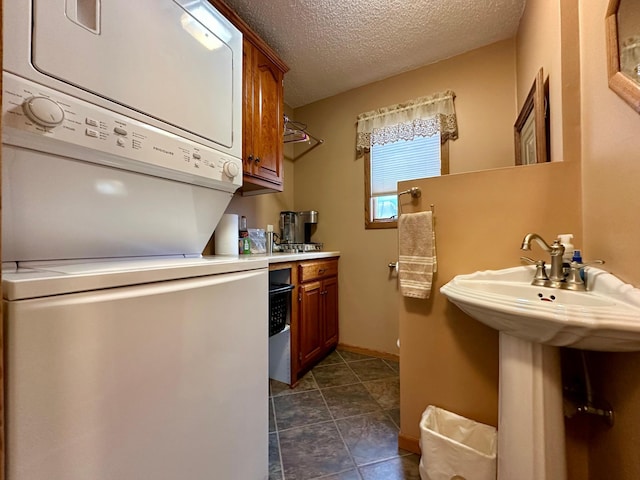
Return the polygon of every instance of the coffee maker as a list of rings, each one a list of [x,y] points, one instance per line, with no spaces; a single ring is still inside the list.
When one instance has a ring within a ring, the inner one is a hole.
[[[318,211],[302,211],[298,212],[290,211],[283,211],[280,215],[280,222],[281,238],[280,243],[283,250],[292,252],[305,251],[318,251],[322,249],[322,244],[312,242],[311,237],[314,227],[318,221]]]
[[[282,211],[280,214],[280,244],[291,244],[295,243],[295,237],[297,218],[297,212],[291,211]]]

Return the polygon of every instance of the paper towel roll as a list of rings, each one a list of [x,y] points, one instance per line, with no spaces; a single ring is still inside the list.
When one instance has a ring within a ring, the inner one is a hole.
[[[239,227],[237,214],[223,214],[223,215],[216,228],[215,233],[215,255],[238,255],[239,251],[238,239]]]

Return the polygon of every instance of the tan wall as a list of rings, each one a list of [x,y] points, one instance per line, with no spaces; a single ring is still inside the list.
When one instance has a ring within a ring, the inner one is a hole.
[[[475,420],[496,425],[498,410],[498,351],[497,332],[472,319],[447,301],[438,289],[456,275],[486,269],[500,269],[520,264],[522,238],[529,232],[536,232],[549,242],[559,233],[580,231],[579,202],[579,164],[575,162],[558,162],[521,167],[509,168],[400,183],[403,189],[416,184],[422,188],[423,195],[416,204],[407,204],[404,211],[422,211],[434,203],[438,266],[431,298],[427,301],[403,299],[400,313],[401,437],[409,440],[418,438],[420,415],[427,405],[434,404]],[[558,190],[567,193],[562,202],[556,202],[555,194]],[[545,259],[546,253],[535,249],[530,254],[535,257]],[[583,240],[577,235],[576,243]]]
[[[517,98],[518,110],[522,107],[539,69],[543,68],[545,77],[549,83],[549,106],[551,114],[550,137],[551,161],[578,160],[580,155],[579,124],[579,61],[577,45],[578,39],[578,23],[577,0],[528,0],[517,35]]]
[[[555,0],[535,0],[527,2],[519,27],[516,38],[517,66],[517,102],[518,108],[522,107],[538,71],[542,66],[546,79],[548,75],[550,82],[550,98],[554,106],[561,95],[558,73],[560,64],[560,51],[558,47],[560,43],[560,3]],[[553,108],[554,112],[560,110]]]
[[[581,142],[582,130],[581,126],[580,53],[579,43],[580,39],[579,26],[579,0],[564,0],[561,4],[561,45],[560,43],[562,78],[562,98],[560,103],[562,119],[562,160],[567,161],[579,161],[581,157]]]
[[[627,282],[640,287],[640,225],[639,219],[640,204],[640,116],[635,112],[607,86],[604,20],[609,0],[580,0],[580,15],[582,63],[583,191],[585,248],[585,259],[601,258],[607,261],[606,268]],[[594,373],[594,384],[600,394],[612,404],[616,415],[616,425],[610,429],[603,428],[598,421],[594,425],[589,464],[591,479],[614,478],[618,480],[640,479],[640,462],[638,455],[640,440],[640,353],[589,355]]]
[[[314,209],[319,211],[319,223],[314,239],[325,243],[325,247],[342,251],[340,270],[340,339],[342,343],[389,353],[397,353],[396,340],[398,336],[398,296],[395,276],[390,275],[388,263],[397,259],[397,230],[364,230],[364,159],[355,159],[355,120],[359,113],[452,88],[457,96],[455,102],[459,121],[460,139],[450,143],[451,172],[456,172],[513,165],[513,123],[515,119],[515,65],[513,40],[508,40],[432,65],[369,85],[295,110],[295,119],[307,123],[312,134],[325,140],[324,144],[295,162],[295,209],[300,210]]]

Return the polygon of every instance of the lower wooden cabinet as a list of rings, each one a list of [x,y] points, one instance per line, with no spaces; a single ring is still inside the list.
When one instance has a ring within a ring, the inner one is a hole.
[[[338,343],[339,324],[338,319],[338,280],[336,275],[323,281],[322,284],[324,298],[323,301],[324,333],[323,337],[324,343],[324,353],[331,349],[336,347]]]
[[[337,346],[339,334],[338,299],[338,259],[302,262],[298,264],[298,344],[298,365],[297,372],[301,373],[311,367],[331,350]]]
[[[338,257],[319,260],[310,260],[295,262],[277,263],[270,265],[270,280],[274,283],[286,283],[294,285],[290,314],[290,329],[270,338],[270,348],[273,347],[274,369],[272,378],[293,386],[303,377],[306,372],[321,360],[338,345],[339,338],[338,291]],[[288,363],[288,368],[282,369],[281,362],[284,357]],[[277,335],[287,334],[286,340],[277,339]]]

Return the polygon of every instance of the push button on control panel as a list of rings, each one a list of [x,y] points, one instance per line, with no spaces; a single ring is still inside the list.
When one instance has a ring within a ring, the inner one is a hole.
[[[199,160],[201,159],[201,155],[198,153],[193,153],[193,155],[192,155],[195,160]]]
[[[114,127],[114,133],[125,136],[128,134],[128,131],[123,128],[119,127]]]
[[[88,117],[84,119],[86,124],[94,127],[98,127],[99,125],[98,121],[92,118]]]
[[[99,135],[98,131],[97,131],[93,129],[87,128],[85,132],[85,133],[87,136],[97,138]]]

